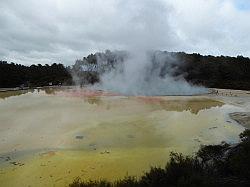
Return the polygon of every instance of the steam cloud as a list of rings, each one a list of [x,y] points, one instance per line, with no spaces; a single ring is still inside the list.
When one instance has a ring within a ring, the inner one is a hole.
[[[138,53],[130,52],[126,59],[120,58],[116,59],[115,67],[101,75],[101,82],[94,86],[96,88],[114,92],[121,93],[127,95],[190,95],[203,93],[208,90],[205,88],[192,85],[185,80],[182,75],[177,75],[177,68],[182,62],[178,61],[175,56],[170,53],[157,51],[153,52],[146,52]],[[97,63],[100,64],[105,64],[106,59],[99,57]]]
[[[155,50],[163,48],[163,46],[173,49],[176,45],[175,40],[176,35],[172,28],[170,21],[171,13],[171,7],[167,5],[162,0],[152,1],[150,0],[142,1],[141,0],[134,4],[133,9],[137,13],[130,18],[133,22],[138,22],[137,26],[131,29],[134,32],[129,32],[129,37],[126,50],[128,53],[128,57],[123,59],[123,61],[116,63],[116,66],[109,71],[105,72],[101,77],[101,82],[98,86],[99,88],[129,95],[188,95],[201,93],[206,91],[207,89],[191,85],[187,82],[184,79],[181,75],[177,77],[175,75],[175,68],[180,62],[173,56],[168,53],[154,52]],[[102,58],[97,58],[99,64],[105,63]]]

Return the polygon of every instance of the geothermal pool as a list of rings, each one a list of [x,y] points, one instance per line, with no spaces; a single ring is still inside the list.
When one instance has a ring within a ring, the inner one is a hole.
[[[193,154],[203,144],[217,144],[223,141],[234,143],[239,141],[238,135],[245,129],[230,118],[228,113],[250,111],[250,96],[239,97],[208,94],[197,96],[161,96],[153,97],[133,96],[129,97],[97,91],[91,91],[84,89],[54,89],[48,88],[23,91],[0,92],[0,186],[66,186],[77,177],[87,180],[94,179],[104,179],[113,180],[121,178],[127,175],[140,176],[152,166],[164,166],[168,160],[170,151],[181,152],[185,154]]]

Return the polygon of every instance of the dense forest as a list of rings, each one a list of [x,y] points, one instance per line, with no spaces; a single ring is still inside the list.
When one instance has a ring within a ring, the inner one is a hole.
[[[80,85],[89,84],[93,84],[100,81],[100,76],[107,71],[110,71],[115,68],[118,63],[123,63],[128,56],[127,52],[118,51],[112,52],[108,50],[106,52],[93,54],[83,58],[82,60],[76,60],[75,64],[70,67],[66,67],[62,64],[42,65],[41,64],[28,66],[0,61],[0,87],[16,87],[23,85],[31,87],[40,86],[46,86],[52,83],[53,85],[64,84],[69,85],[75,83]],[[158,52],[151,53],[151,59],[153,63],[156,58],[157,60],[159,55],[166,57],[161,58],[161,72],[159,76],[164,76],[164,72],[168,72],[168,69],[175,70],[170,73],[175,77],[181,76],[189,82],[196,85],[201,85],[208,87],[235,89],[250,90],[250,59],[242,56],[235,57],[221,56],[216,57],[214,56],[203,56],[199,54],[187,54],[183,52],[174,53],[172,52]]]
[[[10,63],[10,64],[5,61],[0,61],[0,87],[4,88],[19,87],[19,86],[26,87],[30,87],[47,86],[51,84],[55,85],[62,84],[71,84],[71,76],[68,70],[62,64],[42,65],[40,64],[36,65],[26,66],[18,64]]]
[[[208,56],[203,56],[199,54],[194,54],[176,53],[177,58],[184,62],[179,68],[181,73],[185,73],[185,79],[190,82],[194,84],[199,84],[208,87],[220,88],[229,89],[235,89],[250,90],[250,59],[242,56],[234,57],[218,56],[220,57]]]

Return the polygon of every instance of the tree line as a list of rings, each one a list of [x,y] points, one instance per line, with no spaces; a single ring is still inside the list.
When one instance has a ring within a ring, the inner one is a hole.
[[[250,59],[247,57],[239,56],[235,57],[223,56],[210,56],[212,55],[204,56],[196,53],[190,54],[182,52],[177,52],[157,51],[151,53],[151,61],[156,61],[152,64],[160,65],[162,69],[161,70],[159,76],[165,77],[164,76],[171,68],[171,73],[173,77],[183,77],[187,81],[192,84],[197,85],[201,85],[207,87],[219,88],[226,89],[235,89],[250,90]],[[74,71],[78,74],[88,78],[83,78],[85,82],[92,84],[96,82],[100,81],[100,76],[103,72],[86,72],[78,71],[80,65],[88,63],[91,64],[96,64],[104,62],[109,65],[109,70],[116,67],[116,63],[124,63],[124,61],[128,56],[127,52],[116,51],[112,52],[108,50],[103,53],[90,54],[89,56],[85,57],[81,60],[77,60],[73,67]],[[159,64],[159,58],[161,62]],[[150,66],[154,68],[154,65]]]
[[[188,81],[194,84],[202,85],[206,87],[210,87],[226,89],[235,89],[250,90],[250,59],[247,57],[239,56],[235,57],[221,56],[216,57],[212,56],[203,56],[199,54],[194,54],[176,53],[177,58],[184,62],[178,68],[179,73],[185,74],[184,78]]]
[[[25,66],[20,64],[8,63],[5,61],[0,61],[0,87],[5,88],[17,87],[21,86],[28,87],[34,87],[43,86],[65,84],[70,84],[72,83],[71,76],[69,72],[66,67],[62,64],[58,64],[54,63],[51,65],[45,64],[47,65],[36,64],[38,65]]]
[[[167,65],[162,67],[162,71],[160,72],[168,71],[169,68],[174,69],[173,76],[181,76],[189,82],[195,85],[201,85],[206,87],[210,87],[228,89],[235,89],[250,90],[250,59],[247,57],[239,56],[235,57],[223,56],[204,56],[196,53],[192,54],[187,54],[183,52],[169,52],[164,51],[156,53],[158,54],[170,56],[172,58],[164,58],[163,63]],[[104,68],[109,70],[116,67],[115,63],[124,63],[124,59],[128,56],[126,52],[112,52],[108,50],[106,52],[91,54],[81,60],[77,60],[71,67],[66,67],[62,64],[42,65],[41,64],[26,66],[20,64],[8,63],[5,61],[0,61],[0,87],[17,87],[21,85],[25,85],[30,87],[37,86],[46,86],[52,83],[53,85],[64,84],[70,85],[75,84],[93,84],[100,81],[100,77],[105,70],[101,72],[83,71],[81,65],[92,64],[98,64],[101,58],[101,63],[105,62]],[[178,63],[168,62],[173,61],[173,57]],[[151,59],[154,60],[154,54]]]

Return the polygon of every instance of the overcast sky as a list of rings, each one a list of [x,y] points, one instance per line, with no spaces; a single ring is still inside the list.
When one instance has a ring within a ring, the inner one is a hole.
[[[60,62],[69,65],[73,64],[76,59],[98,51],[105,51],[105,49],[117,50],[150,49],[173,51],[184,51],[190,53],[196,52],[201,54],[224,55],[236,56],[239,55],[250,56],[250,0],[0,0],[0,59],[25,64],[39,63],[43,64],[47,63]]]

